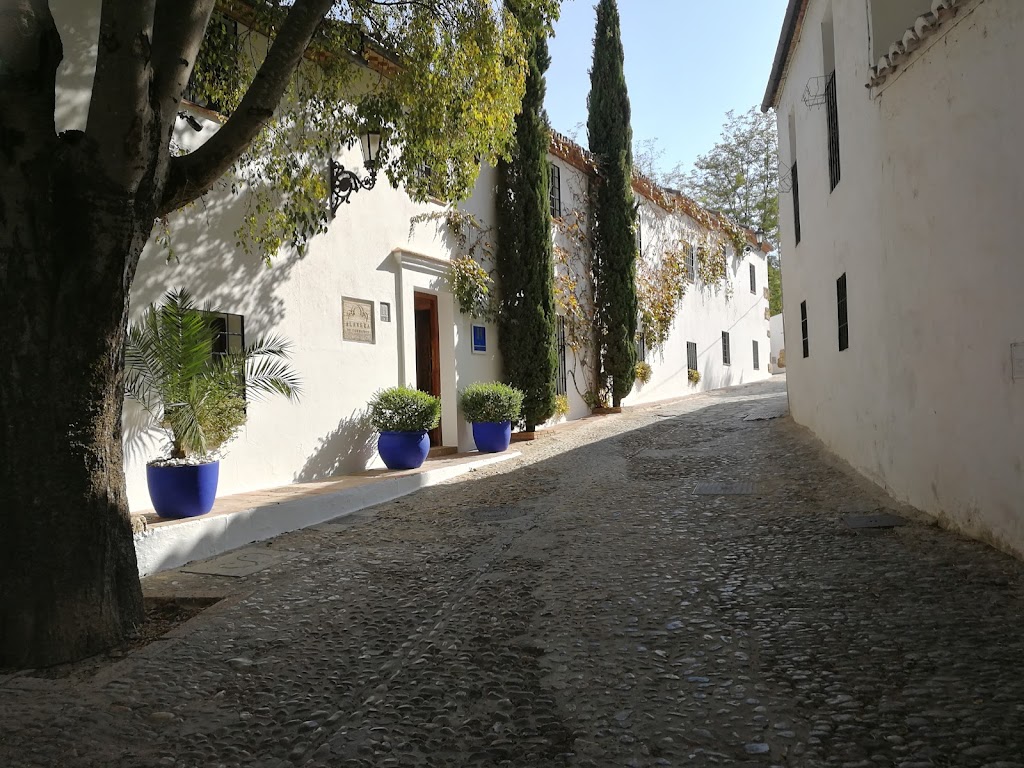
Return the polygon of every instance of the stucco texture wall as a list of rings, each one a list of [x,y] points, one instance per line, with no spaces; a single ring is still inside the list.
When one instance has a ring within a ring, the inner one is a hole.
[[[870,41],[862,3],[833,3],[843,179],[829,194],[824,110],[805,107],[799,97],[808,78],[821,73],[820,40],[807,32],[818,24],[828,3],[811,2],[779,105],[780,146],[788,147],[788,114],[795,113],[803,238],[798,246],[792,240],[791,194],[783,196],[785,323],[790,330],[787,369],[793,417],[815,431],[838,454],[899,497],[955,527],[1021,555],[1024,549],[1024,380],[1011,379],[1010,344],[1024,340],[1024,261],[1020,257],[1017,221],[1024,202],[1019,176],[1024,157],[1017,135],[1022,109],[1016,73],[1024,69],[1024,6],[1014,0],[974,0],[878,88],[867,90]],[[845,272],[848,284],[850,349],[840,352],[837,346],[836,279]],[[799,349],[800,301],[808,305],[810,357],[803,359]]]

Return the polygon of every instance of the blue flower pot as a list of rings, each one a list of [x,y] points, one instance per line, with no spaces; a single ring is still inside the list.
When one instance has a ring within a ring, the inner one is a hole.
[[[157,514],[164,518],[186,518],[205,514],[211,510],[215,500],[219,476],[219,460],[208,463],[192,466],[147,466],[147,482],[152,503]]]
[[[511,433],[511,421],[502,422],[472,422],[472,429],[475,442],[478,450],[483,453],[494,453],[506,451],[510,445]]]
[[[401,432],[385,431],[380,433],[378,441],[378,451],[387,468],[394,470],[413,469],[420,467],[427,457],[430,447],[429,437],[427,431],[411,432]]]

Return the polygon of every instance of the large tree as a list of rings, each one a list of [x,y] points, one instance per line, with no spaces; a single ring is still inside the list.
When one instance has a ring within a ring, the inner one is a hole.
[[[763,114],[758,107],[753,107],[741,115],[728,111],[720,139],[709,152],[698,157],[690,173],[683,175],[678,167],[671,175],[674,180],[682,180],[685,190],[702,204],[724,213],[739,224],[754,230],[762,229],[771,243],[778,243],[778,160],[776,120],[774,114]],[[769,282],[771,314],[783,311],[779,259],[777,253],[769,257]]]
[[[221,8],[270,39],[270,46],[244,46],[245,52],[266,51],[237,68],[235,81],[221,85],[229,118],[199,148],[185,153],[174,137],[182,100],[217,0],[102,0],[96,58],[85,129],[58,132],[54,117],[63,42],[46,0],[0,0],[0,240],[0,531],[0,666],[46,665],[81,657],[117,643],[142,620],[142,604],[125,491],[121,436],[125,341],[129,295],[140,254],[157,220],[205,194],[234,167],[243,179],[273,178],[281,183],[280,209],[297,221],[287,236],[257,231],[257,244],[270,250],[288,238],[297,246],[325,227],[322,152],[282,152],[289,145],[281,130],[317,137],[300,149],[334,150],[355,126],[375,121],[393,137],[382,154],[384,169],[393,182],[414,182],[424,163],[449,169],[437,192],[453,197],[469,193],[480,159],[495,161],[507,145],[525,84],[525,44],[517,25],[488,0],[317,0],[225,2]],[[356,79],[372,49],[401,63],[374,87],[341,90]],[[558,0],[530,0],[546,20],[556,12]],[[261,167],[252,147],[273,160]],[[315,214],[307,200],[319,196],[321,205]],[[246,176],[247,151],[257,170]]]
[[[611,378],[613,405],[617,406],[631,390],[635,379],[637,314],[636,263],[638,254],[635,234],[636,208],[632,187],[633,174],[631,112],[624,71],[624,55],[616,0],[600,0],[597,6],[590,94],[588,98],[588,125],[589,147],[598,164],[598,177],[594,199],[595,280],[602,367],[603,376]]]
[[[547,45],[547,28],[524,16],[521,23],[531,29],[526,86],[521,112],[516,118],[515,138],[509,159],[499,162],[497,266],[500,285],[499,340],[507,382],[525,392],[522,415],[528,432],[551,417],[555,408],[557,371],[556,318],[550,200],[550,171],[547,158],[550,141],[550,133],[543,107],[545,91],[545,72],[550,62]]]

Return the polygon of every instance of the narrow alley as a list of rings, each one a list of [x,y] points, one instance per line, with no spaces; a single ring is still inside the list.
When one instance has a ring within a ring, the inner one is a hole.
[[[255,545],[285,555],[277,565],[239,579],[172,571],[144,580],[146,593],[225,598],[145,648],[59,673],[0,675],[0,766],[631,766],[866,766],[1007,768],[1024,765],[1024,567],[1012,558],[931,524],[830,459],[809,435],[785,416],[785,380],[775,379],[576,424],[524,446],[523,457],[330,524]],[[907,525],[880,529],[854,529],[844,515],[900,514]]]

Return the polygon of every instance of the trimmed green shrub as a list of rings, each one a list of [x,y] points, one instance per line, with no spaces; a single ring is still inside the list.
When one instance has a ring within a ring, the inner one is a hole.
[[[378,391],[369,404],[370,415],[372,426],[380,432],[415,432],[428,431],[438,426],[440,420],[441,404],[440,399],[425,392],[410,387],[398,386]]]
[[[522,407],[525,394],[520,390],[499,382],[480,382],[471,385],[464,390],[460,397],[460,404],[468,421],[477,423],[490,422],[497,423],[518,420]]]

